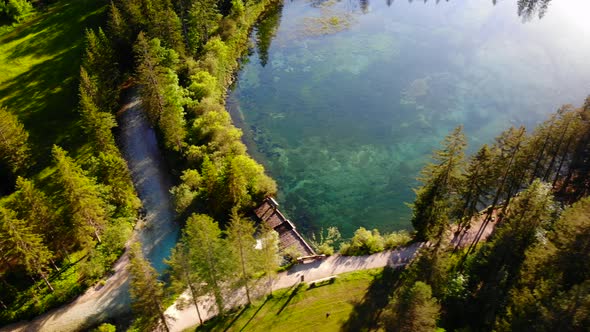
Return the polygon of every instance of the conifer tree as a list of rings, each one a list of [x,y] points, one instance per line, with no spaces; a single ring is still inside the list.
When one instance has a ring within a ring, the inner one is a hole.
[[[132,300],[132,308],[137,318],[139,318],[139,326],[141,330],[148,331],[152,331],[162,327],[166,332],[170,331],[166,318],[163,303],[164,298],[163,283],[159,281],[157,272],[143,256],[139,243],[135,243],[131,248],[130,253],[130,263],[129,267],[130,279],[130,293]]]
[[[430,286],[422,282],[418,281],[411,287],[406,287],[398,292],[386,309],[383,321],[384,325],[386,331],[405,332],[435,332],[437,327],[436,323],[439,315],[440,307],[436,299],[432,297],[432,292]]]
[[[17,213],[17,217],[27,223],[36,234],[43,234],[48,245],[55,244],[59,245],[56,240],[60,238],[60,233],[66,231],[56,223],[55,209],[50,202],[44,193],[36,187],[33,181],[22,177],[18,177],[16,183],[16,191],[11,198],[11,205]]]
[[[269,295],[272,295],[272,283],[280,264],[279,249],[279,238],[278,233],[271,228],[267,223],[263,222],[260,226],[260,254],[261,266],[266,276],[269,291]]]
[[[461,199],[463,202],[462,210],[460,212],[460,216],[463,226],[468,224],[471,219],[478,211],[478,204],[485,202],[486,195],[493,185],[494,180],[492,171],[493,167],[491,151],[485,143],[476,154],[471,158],[465,174],[465,180],[461,190]]]
[[[16,116],[11,113],[5,108],[0,106],[0,157],[14,173],[20,173],[28,167],[29,156],[30,156],[28,141],[29,134],[24,128]]]
[[[82,126],[86,134],[91,137],[90,141],[97,151],[110,152],[118,151],[111,129],[117,126],[114,116],[111,114],[100,110],[97,105],[98,93],[98,88],[86,71],[84,67],[81,67],[80,74],[80,83],[79,90],[80,98],[79,109],[82,116]]]
[[[254,238],[255,228],[253,223],[238,214],[237,209],[233,208],[230,223],[227,229],[228,241],[234,256],[238,259],[239,263],[240,275],[238,282],[239,287],[244,286],[246,291],[246,296],[249,304],[251,304],[251,300],[249,282],[253,277],[253,275],[256,271],[257,256],[258,252],[255,248],[256,244],[256,239]]]
[[[52,291],[54,290],[48,279],[48,265],[53,255],[43,242],[41,235],[34,232],[31,227],[27,225],[25,221],[18,219],[15,212],[0,206],[0,249],[4,254],[16,259],[24,265],[29,274],[41,276],[48,288]]]
[[[61,193],[65,202],[67,212],[72,220],[78,242],[84,246],[89,247],[93,245],[92,234],[100,244],[101,240],[100,236],[108,223],[108,211],[107,206],[101,195],[101,188],[96,184],[95,180],[87,176],[83,170],[78,166],[74,160],[67,156],[67,153],[59,147],[54,145],[53,150],[53,155],[56,165],[56,179],[61,188]]]
[[[187,221],[183,234],[182,240],[187,247],[189,259],[193,267],[193,271],[198,275],[205,284],[205,289],[209,292],[213,293],[219,314],[223,314],[225,301],[224,296],[224,290],[225,284],[233,279],[233,274],[236,270],[235,261],[227,241],[221,238],[221,231],[217,223],[210,216],[199,214],[193,214]]]
[[[93,101],[100,111],[110,113],[117,107],[117,100],[119,73],[117,58],[114,50],[109,39],[100,27],[96,33],[90,29],[86,29],[86,48],[82,65],[95,82],[97,89],[96,95]]]
[[[412,224],[416,230],[418,239],[427,240],[440,239],[447,227],[454,208],[456,196],[462,180],[462,172],[464,160],[465,138],[460,126],[445,138],[442,149],[434,152],[433,157],[435,162],[427,165],[423,170],[419,179],[422,184],[419,188],[415,189],[416,198],[412,206],[413,211]]]
[[[491,240],[486,243],[475,259],[475,263],[470,267],[473,286],[477,288],[476,292],[476,298],[473,302],[478,309],[478,315],[472,317],[488,328],[493,324],[500,305],[505,302],[508,290],[513,286],[525,256],[525,251],[538,240],[537,235],[550,225],[553,217],[553,203],[550,185],[536,179],[529,187],[513,199],[501,224],[499,224]]]
[[[178,78],[172,67],[178,62],[178,55],[172,50],[168,50],[161,46],[158,39],[148,40],[143,33],[140,33],[134,48],[138,65],[137,70],[139,81],[142,85],[141,92],[143,105],[151,122],[158,125],[164,136],[165,146],[179,152],[182,148],[186,134],[183,105],[184,103],[183,90],[178,84]]]
[[[178,292],[183,292],[188,285],[190,293],[190,299],[195,307],[200,324],[202,325],[203,321],[199,307],[198,298],[199,296],[204,295],[202,283],[202,279],[194,270],[191,264],[188,248],[183,241],[179,241],[176,246],[172,251],[170,259],[167,262],[171,269],[171,288]]]
[[[588,263],[590,259],[590,199],[585,198],[565,210],[550,232],[528,250],[515,287],[511,290],[506,312],[496,322],[495,331],[551,331],[582,330],[590,324],[590,303],[587,299],[590,295],[590,267]]]

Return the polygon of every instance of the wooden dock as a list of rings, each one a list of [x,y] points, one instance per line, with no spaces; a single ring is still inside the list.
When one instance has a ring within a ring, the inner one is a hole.
[[[280,242],[279,245],[281,251],[285,250],[286,248],[293,247],[299,250],[301,256],[314,256],[316,254],[309,244],[305,241],[301,235],[296,229],[295,225],[290,221],[279,211],[278,206],[279,204],[272,198],[268,197],[263,202],[255,211],[255,213],[261,221],[266,223],[278,233]]]

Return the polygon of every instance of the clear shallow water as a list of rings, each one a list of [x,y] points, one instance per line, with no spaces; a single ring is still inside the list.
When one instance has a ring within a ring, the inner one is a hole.
[[[417,185],[415,179],[430,153],[450,130],[463,123],[472,150],[491,139],[510,125],[533,126],[563,103],[580,103],[590,90],[590,21],[584,18],[590,11],[590,4],[585,0],[552,0],[542,20],[534,13],[529,18],[519,17],[516,0],[505,0],[493,5],[491,1],[410,2],[404,1],[297,1],[289,2],[262,21],[251,37],[255,46],[243,66],[228,102],[235,121],[244,131],[250,150],[278,182],[280,190],[279,199],[288,215],[306,232],[336,224],[348,237],[359,226],[389,230],[409,228],[411,211],[405,204],[415,198],[411,188]]]

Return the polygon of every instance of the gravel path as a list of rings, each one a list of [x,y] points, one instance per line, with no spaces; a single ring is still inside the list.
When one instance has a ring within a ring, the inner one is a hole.
[[[367,256],[345,256],[337,255],[331,256],[322,260],[317,260],[311,263],[296,265],[288,271],[280,273],[275,280],[273,284],[273,289],[289,288],[299,282],[302,275],[305,282],[309,282],[331,276],[353,271],[369,269],[389,266],[394,267],[404,265],[414,257],[422,245],[421,243],[416,243],[407,247],[392,251],[387,251]],[[170,317],[169,322],[172,332],[182,331],[199,323],[195,308],[192,304],[180,310],[174,305],[167,309],[166,314]],[[209,296],[204,296],[199,299],[199,309],[204,320],[208,319],[215,315],[213,299]],[[242,292],[238,292],[229,298],[234,300],[226,306],[229,308],[245,304],[245,296],[242,296]],[[267,291],[266,285],[259,283],[258,288],[259,295]]]
[[[135,235],[142,243],[145,255],[153,264],[155,268],[161,271],[164,267],[163,258],[167,257],[171,248],[175,245],[179,232],[178,226],[174,221],[174,213],[171,203],[169,191],[171,184],[166,166],[158,148],[155,133],[142,113],[136,89],[127,92],[126,103],[120,112],[119,121],[121,134],[119,139],[122,152],[129,165],[135,186],[147,212],[143,227],[137,227]],[[92,287],[72,302],[68,304],[50,311],[30,321],[18,323],[1,328],[0,331],[45,331],[49,332],[76,331],[110,318],[126,315],[130,312],[130,300],[128,290],[128,255],[124,254],[114,265],[114,274],[108,278],[105,285]]]

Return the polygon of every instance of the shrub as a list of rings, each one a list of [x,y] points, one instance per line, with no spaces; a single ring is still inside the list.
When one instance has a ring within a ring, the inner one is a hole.
[[[407,245],[412,239],[411,235],[408,231],[402,230],[403,231],[394,232],[384,235],[384,247],[386,250],[390,250],[394,249],[398,247]]]
[[[367,255],[379,252],[384,250],[384,241],[378,230],[374,229],[372,232],[368,230],[361,226],[355,233],[350,243],[346,243],[341,246],[340,252],[342,255],[353,256]]]

